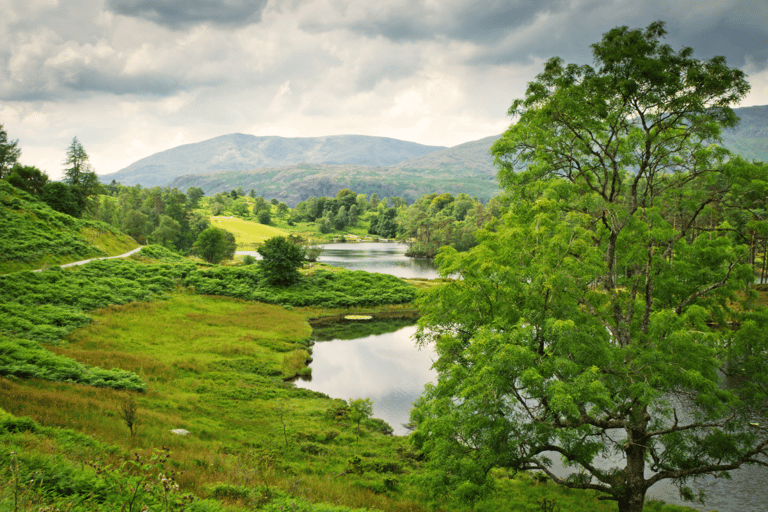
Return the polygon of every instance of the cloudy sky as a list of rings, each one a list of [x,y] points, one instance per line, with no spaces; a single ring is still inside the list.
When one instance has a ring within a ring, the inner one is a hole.
[[[665,20],[668,33],[666,41],[674,47],[691,46],[699,59],[724,54],[729,64],[747,72],[753,90],[741,106],[768,104],[768,3],[763,0],[325,0],[0,0],[0,120],[11,139],[19,139],[23,163],[39,167],[59,179],[67,145],[77,135],[99,175],[116,171],[141,158],[172,147],[230,133],[303,137],[342,134],[359,134],[392,137],[427,144],[451,146],[502,132],[510,124],[505,112],[551,56],[558,55],[568,62],[591,63],[590,45],[615,26],[645,27],[654,20]]]

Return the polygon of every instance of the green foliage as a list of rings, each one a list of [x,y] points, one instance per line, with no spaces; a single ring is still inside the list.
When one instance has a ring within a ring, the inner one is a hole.
[[[0,179],[3,179],[10,170],[17,162],[21,152],[20,148],[18,148],[18,140],[10,141],[8,139],[7,133],[2,124],[0,124]]]
[[[106,387],[136,391],[143,391],[147,388],[145,384],[135,373],[118,369],[106,370],[96,367],[90,367],[66,357],[58,356],[43,348],[33,341],[24,339],[12,338],[0,335],[0,376],[10,376],[23,379],[31,378],[63,382],[71,382],[99,387]]]
[[[349,271],[333,272],[319,270],[303,278],[290,287],[273,286],[268,283],[260,269],[252,266],[243,267],[220,267],[212,269],[194,271],[185,278],[184,283],[195,288],[196,293],[208,295],[219,295],[258,301],[271,304],[287,304],[293,306],[321,305],[328,308],[339,307],[370,306],[389,304],[400,304],[412,302],[416,297],[416,288],[393,276],[362,271]]]
[[[220,228],[214,227],[210,227],[199,234],[192,249],[197,254],[210,263],[218,263],[223,260],[233,258],[236,247],[234,235]]]
[[[103,223],[86,220],[79,220],[51,209],[47,204],[24,192],[13,187],[0,179],[0,222],[4,226],[0,233],[0,272],[39,267],[46,263],[53,264],[107,255],[101,250],[93,246],[82,233],[86,229],[116,237],[120,234],[116,229]]]
[[[429,291],[419,304],[424,314],[419,335],[422,341],[436,343],[438,382],[427,387],[411,418],[418,427],[413,437],[430,462],[423,481],[436,496],[445,493],[457,499],[476,500],[487,496],[492,468],[541,471],[560,486],[597,491],[604,499],[617,501],[619,510],[641,512],[647,488],[664,479],[673,479],[689,497],[686,485],[698,477],[762,463],[768,438],[749,424],[749,411],[763,408],[768,374],[755,366],[742,382],[761,382],[762,390],[736,382],[725,388],[718,372],[738,359],[742,368],[764,362],[764,344],[750,354],[733,348],[749,304],[738,304],[737,292],[754,282],[743,235],[728,222],[744,213],[740,199],[766,176],[763,167],[731,159],[717,144],[721,130],[738,122],[730,107],[749,90],[742,71],[728,68],[722,58],[697,61],[688,47],[676,52],[660,42],[664,25],[657,21],[644,30],[613,29],[592,47],[597,67],[565,65],[555,57],[509,111],[520,118],[492,148],[501,169],[499,175],[513,202],[507,215],[479,235],[480,245],[464,254],[446,248],[438,258],[444,275],[458,274],[461,279]],[[552,451],[574,468],[567,478],[550,471]],[[608,469],[595,462],[598,457],[613,455],[621,459]],[[690,412],[682,418],[680,399]]]
[[[7,177],[7,181],[13,186],[35,196],[42,196],[48,181],[48,177],[45,172],[33,166],[24,166],[20,164],[15,164],[11,169]]]
[[[70,332],[91,322],[91,317],[84,312],[116,304],[149,300],[176,287],[180,280],[196,267],[191,264],[170,265],[166,264],[141,265],[131,261],[117,260],[100,260],[72,270],[56,268],[43,272],[21,272],[0,276],[0,293],[5,299],[0,305],[0,333],[2,341],[0,375],[12,375],[16,377],[75,382],[97,386],[105,386],[119,389],[142,390],[146,387],[135,374],[121,370],[106,370],[86,366],[65,357],[55,355],[41,347],[38,343],[57,344]],[[156,247],[155,252],[164,251]]]
[[[268,239],[258,248],[258,253],[263,257],[259,265],[266,280],[269,284],[279,286],[286,286],[297,282],[301,276],[298,270],[303,264],[305,253],[302,247],[289,241],[284,237],[279,236]]]
[[[357,399],[350,399],[348,402],[349,407],[348,411],[348,415],[351,421],[357,423],[357,437],[359,442],[360,426],[361,421],[370,417],[373,413],[373,402],[368,398],[359,398]]]

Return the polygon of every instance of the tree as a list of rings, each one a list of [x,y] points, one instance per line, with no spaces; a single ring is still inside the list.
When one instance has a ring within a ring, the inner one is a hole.
[[[199,234],[193,246],[193,252],[201,257],[205,260],[210,263],[216,264],[225,259],[233,259],[236,248],[235,236],[223,229],[215,227],[210,227]]]
[[[370,417],[373,412],[373,404],[370,398],[360,399],[351,399],[348,401],[349,409],[349,419],[357,423],[357,439],[359,443],[360,425],[361,421]]]
[[[259,223],[265,225],[269,225],[271,222],[271,216],[269,210],[260,210],[257,215],[257,219]]]
[[[89,162],[89,158],[82,145],[75,136],[67,151],[67,156],[64,162],[64,182],[70,185],[77,200],[80,215],[97,207],[98,201],[93,197],[99,192],[100,184],[98,177],[92,168]]]
[[[152,233],[151,237],[153,242],[162,245],[167,248],[172,249],[176,249],[181,232],[181,227],[180,223],[169,216],[165,215],[160,215],[159,225]]]
[[[45,172],[33,166],[24,166],[17,163],[12,168],[7,177],[8,182],[15,187],[37,196],[41,196],[47,183],[49,178]]]
[[[65,167],[64,172],[65,177],[64,181],[71,185],[75,186],[81,183],[82,178],[85,173],[91,172],[91,168],[89,162],[89,158],[82,145],[75,136],[67,151],[67,157],[64,162]]]
[[[198,204],[200,199],[205,195],[202,189],[198,187],[190,187],[187,191],[187,197],[189,201],[189,208],[194,209],[198,208]]]
[[[81,212],[79,208],[77,198],[73,193],[71,187],[65,183],[59,182],[49,182],[43,187],[42,199],[53,209],[59,212],[67,214],[74,217],[79,217]]]
[[[4,129],[2,124],[0,124],[0,179],[4,178],[6,175],[17,162],[21,154],[21,150],[18,147],[18,140],[10,141],[8,139],[7,133]]]
[[[730,108],[750,89],[742,72],[727,67],[722,57],[697,61],[688,47],[676,52],[659,41],[666,34],[660,21],[642,30],[623,27],[611,30],[592,46],[596,67],[565,65],[554,57],[528,88],[525,98],[514,102],[509,113],[520,118],[493,146],[501,181],[513,201],[504,218],[477,236],[481,244],[465,254],[446,248],[439,257],[442,273],[462,277],[430,292],[422,301],[421,342],[436,344],[438,381],[427,388],[411,418],[418,427],[413,439],[430,458],[432,486],[470,498],[483,491],[492,467],[541,471],[563,487],[597,490],[600,499],[616,500],[620,511],[642,511],[647,488],[664,479],[673,480],[687,500],[694,497],[688,483],[704,475],[719,475],[747,464],[766,464],[768,432],[750,422],[750,414],[762,409],[768,395],[765,335],[768,319],[765,310],[754,311],[740,293],[754,280],[748,261],[749,251],[727,223],[703,222],[740,207],[735,190],[748,186],[757,167],[732,157],[718,145],[721,128],[734,127],[738,120]],[[575,470],[566,477],[550,469],[553,455]],[[738,373],[739,379],[723,385],[719,372]],[[620,460],[602,464],[596,460],[613,455]]]
[[[278,236],[266,240],[256,251],[263,257],[260,264],[266,280],[271,284],[285,286],[295,283],[300,279],[300,274],[297,269],[303,265],[304,255],[304,249],[300,246],[290,242],[286,237]]]

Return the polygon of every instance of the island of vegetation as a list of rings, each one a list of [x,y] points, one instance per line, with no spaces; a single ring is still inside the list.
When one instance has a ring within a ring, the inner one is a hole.
[[[745,76],[718,57],[704,61],[663,44],[664,24],[656,21],[645,29],[615,28],[592,46],[596,66],[568,65],[553,57],[509,112],[516,121],[492,147],[503,194],[484,202],[463,193],[434,192],[414,201],[342,189],[333,197],[313,197],[292,206],[236,188],[207,197],[203,190],[101,184],[76,137],[68,149],[63,182],[51,182],[42,170],[20,164],[21,148],[0,128],[0,509],[14,511],[414,511],[680,511],[689,509],[645,498],[650,487],[666,479],[679,487],[684,500],[705,499],[694,492],[696,480],[767,463],[768,426],[763,423],[768,387],[768,310],[755,282],[765,280],[768,246],[765,200],[768,166],[731,153],[721,145],[721,132],[739,122],[732,108],[750,90]],[[411,435],[395,437],[364,396],[348,402],[294,386],[291,379],[310,373],[312,320],[348,316],[374,331],[382,327],[366,320],[378,316],[410,317],[420,314],[418,342],[435,346],[437,379],[426,388],[411,414]],[[319,242],[380,239],[407,242],[410,256],[436,258],[443,279],[418,284],[387,275],[339,269],[316,263]],[[261,258],[235,256],[236,250],[257,250]],[[552,458],[563,460],[565,473],[553,469]],[[65,268],[62,264],[92,258],[88,264]],[[128,257],[103,260],[140,248]]]

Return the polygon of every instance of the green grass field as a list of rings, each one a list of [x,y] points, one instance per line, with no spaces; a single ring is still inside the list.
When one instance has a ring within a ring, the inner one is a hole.
[[[227,230],[235,236],[238,251],[251,251],[256,250],[260,244],[267,239],[277,236],[288,236],[287,232],[278,228],[261,224],[254,222],[231,216],[210,216],[212,226],[221,228]]]

